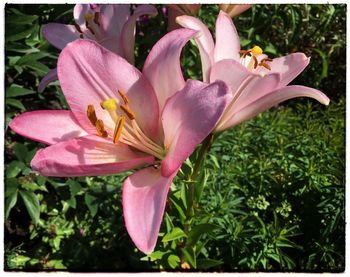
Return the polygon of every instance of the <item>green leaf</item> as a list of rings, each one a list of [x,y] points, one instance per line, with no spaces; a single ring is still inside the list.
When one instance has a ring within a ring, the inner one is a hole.
[[[15,205],[17,202],[17,198],[18,192],[16,188],[13,192],[8,195],[7,195],[5,203],[5,218],[7,219],[9,215],[11,210]]]
[[[6,89],[6,94],[5,92],[6,98],[12,98],[20,96],[28,95],[36,93],[37,92],[24,88],[23,87],[16,84],[12,84],[11,86]]]
[[[96,202],[96,197],[93,196],[89,194],[85,194],[85,197],[84,197],[86,205],[87,205],[90,212],[93,218],[97,213],[98,209],[98,206]]]
[[[22,103],[22,102],[16,99],[10,98],[8,98],[5,100],[5,104],[8,105],[12,106],[21,110],[21,111],[25,111],[26,109]]]
[[[38,62],[31,62],[30,64],[26,64],[26,66],[34,70],[41,76],[42,76],[48,73],[50,69],[48,68],[50,67],[48,67],[42,63]]]
[[[24,144],[16,142],[16,143],[13,149],[14,151],[14,153],[18,160],[19,160],[25,163],[26,161],[26,157],[28,153],[28,149],[27,148]]]
[[[69,186],[71,197],[73,197],[79,193],[80,192],[82,192],[82,188],[80,184],[80,183],[72,179],[69,179],[67,182],[67,183]]]
[[[36,28],[36,24],[31,27],[21,25],[21,28],[6,28],[6,31],[5,42],[16,41],[17,41],[30,36]],[[9,30],[11,31],[8,31]]]
[[[212,267],[214,267],[223,264],[224,262],[219,260],[211,259],[198,259],[197,262],[197,268],[199,269],[206,270]]]
[[[202,223],[204,224],[200,224],[192,228],[188,236],[187,242],[187,246],[194,246],[197,242],[200,239],[201,235],[209,233],[220,227],[218,226],[213,224],[207,223]]]
[[[194,254],[192,249],[181,249],[181,253],[182,252],[185,259],[185,261],[186,261],[195,269],[197,268],[196,257]]]
[[[37,15],[33,15],[21,14],[20,16],[16,15],[11,15],[6,17],[6,24],[13,25],[23,25],[30,24],[37,19],[38,19],[38,17]]]
[[[173,254],[169,255],[167,259],[169,266],[173,269],[174,269],[178,266],[180,262],[180,258],[176,255]]]
[[[70,207],[75,209],[76,207],[76,198],[75,197],[71,197],[70,199],[66,201]]]
[[[328,60],[327,56],[324,52],[319,49],[315,48],[311,48],[311,49],[319,54],[322,60],[322,70],[318,81],[320,82],[320,81],[328,76]]]
[[[17,176],[22,170],[26,168],[26,166],[23,162],[15,160],[11,162],[10,162],[7,168],[6,169],[6,177],[9,178],[13,178]]]
[[[57,269],[66,269],[68,268],[64,265],[62,260],[51,260],[47,262],[46,266],[50,268]]]
[[[40,204],[37,195],[32,192],[28,191],[20,190],[19,192],[23,200],[29,214],[32,219],[34,224],[37,224],[39,220],[40,216]]]
[[[30,65],[38,60],[48,56],[50,54],[43,52],[39,52],[37,53],[33,53],[22,56],[17,62],[17,65]]]
[[[195,192],[196,202],[199,203],[201,199],[204,188],[206,186],[209,176],[208,172],[205,168],[200,174],[199,178],[198,178],[196,183],[195,186]]]
[[[187,237],[183,230],[178,227],[176,227],[172,229],[170,233],[168,233],[163,237],[162,242],[166,242],[175,240],[183,237]]]

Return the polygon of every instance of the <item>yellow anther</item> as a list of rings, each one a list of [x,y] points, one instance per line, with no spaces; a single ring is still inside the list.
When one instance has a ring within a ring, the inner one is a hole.
[[[122,133],[123,128],[125,121],[125,116],[121,116],[118,120],[118,122],[116,124],[113,137],[113,142],[116,144],[119,140]]]
[[[96,122],[96,130],[99,136],[103,137],[107,137],[108,135],[108,134],[104,128],[104,124],[102,120],[100,119],[99,118]]]
[[[84,15],[84,20],[87,22],[93,19],[94,17],[94,15],[90,13],[88,13]]]
[[[255,46],[251,49],[251,53],[255,56],[261,55],[263,52],[263,51],[259,46]]]
[[[123,91],[118,90],[119,95],[120,95],[126,105],[127,104],[129,103],[129,100],[125,94],[126,93],[121,92]]]
[[[116,111],[117,109],[117,104],[115,99],[113,98],[111,98],[105,101],[102,101],[100,104],[102,108],[107,110],[110,111]]]
[[[131,120],[135,119],[136,116],[134,112],[126,105],[121,105],[120,107],[128,117]]]
[[[96,126],[97,119],[94,107],[93,105],[88,105],[87,112],[87,116],[92,124],[95,126]]]

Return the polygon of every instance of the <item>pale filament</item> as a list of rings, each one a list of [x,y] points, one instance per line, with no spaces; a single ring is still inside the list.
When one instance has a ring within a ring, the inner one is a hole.
[[[121,129],[121,134],[118,140],[133,147],[144,152],[152,155],[160,159],[164,159],[164,149],[151,140],[141,129],[138,124],[134,117],[134,113],[128,105],[129,101],[123,93],[121,93],[122,98],[127,108],[132,114],[125,113],[126,112],[122,109],[125,114],[125,115],[118,116],[116,111],[118,107],[116,103],[115,99],[111,99],[101,102],[101,107],[106,110],[107,110],[112,119],[115,124],[115,135],[120,127]],[[129,117],[129,121],[125,120],[123,126],[118,126],[121,124],[118,124],[121,117]],[[115,136],[114,139],[116,144],[117,140]]]

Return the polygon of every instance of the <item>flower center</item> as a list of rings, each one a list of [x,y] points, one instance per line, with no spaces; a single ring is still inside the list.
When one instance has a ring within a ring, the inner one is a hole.
[[[271,66],[267,63],[272,61],[272,59],[268,58],[266,54],[266,58],[262,58],[259,62],[258,57],[263,54],[263,50],[258,46],[254,46],[254,47],[248,50],[241,50],[240,53],[242,56],[240,62],[246,67],[250,70],[257,69],[259,65],[269,70],[271,70]]]
[[[115,124],[113,135],[110,134],[105,130],[103,121],[97,118],[94,107],[93,105],[88,105],[87,110],[87,116],[90,120],[91,124],[95,126],[98,135],[102,137],[107,137],[110,135],[116,145],[120,141],[146,153],[153,155],[159,159],[163,159],[165,155],[165,150],[160,146],[154,142],[142,131],[137,122],[135,113],[129,105],[129,100],[123,92],[119,91],[118,92],[124,104],[118,106],[117,101],[113,98],[108,99],[100,103],[101,107],[108,112]],[[117,113],[118,108],[120,108],[120,114]]]

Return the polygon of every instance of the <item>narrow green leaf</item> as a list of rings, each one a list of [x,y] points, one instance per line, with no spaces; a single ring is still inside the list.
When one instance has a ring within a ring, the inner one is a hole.
[[[6,197],[5,206],[5,218],[7,219],[9,215],[11,210],[15,205],[17,202],[17,197],[18,193],[17,188],[16,190],[11,193],[11,194]]]
[[[218,266],[224,263],[223,261],[212,259],[198,259],[197,262],[197,268],[199,269],[206,270],[213,267]]]
[[[7,88],[5,94],[7,99],[8,98],[12,98],[20,96],[23,96],[36,93],[35,91],[24,88],[23,87],[16,84],[12,84],[11,86]]]
[[[209,233],[220,227],[218,226],[213,224],[207,223],[202,223],[204,224],[200,224],[192,228],[188,236],[187,243],[188,246],[194,246],[197,242],[200,239],[201,235]]]
[[[17,141],[13,148],[14,152],[14,153],[18,160],[22,161],[24,164],[26,161],[26,156],[28,152],[28,151],[27,147],[23,144],[18,142]]]
[[[36,15],[31,15],[23,14],[19,16],[18,15],[14,15],[8,16],[6,18],[6,24],[22,25],[31,24],[34,20],[38,19],[38,16]]]
[[[85,194],[85,197],[84,197],[86,205],[87,205],[90,212],[93,217],[97,214],[98,208],[98,206],[96,202],[96,197],[93,196],[89,194]]]
[[[32,192],[28,191],[20,190],[19,192],[23,200],[29,214],[32,219],[34,224],[37,224],[39,220],[40,216],[40,204],[37,195]]]
[[[183,230],[178,227],[176,227],[172,229],[170,233],[168,233],[163,237],[162,242],[166,242],[175,240],[183,237],[187,237]]]
[[[16,99],[10,98],[6,98],[5,102],[5,106],[6,105],[12,106],[21,110],[21,111],[25,111],[26,109],[22,103],[22,102]]]
[[[34,70],[41,76],[42,76],[48,73],[49,69],[50,71],[49,67],[48,67],[42,63],[34,61],[29,64],[26,64],[26,66]]]
[[[182,252],[186,262],[187,262],[195,269],[197,268],[196,257],[194,254],[192,248],[191,250],[187,249],[181,249]],[[192,254],[190,253],[191,251],[192,253]]]

